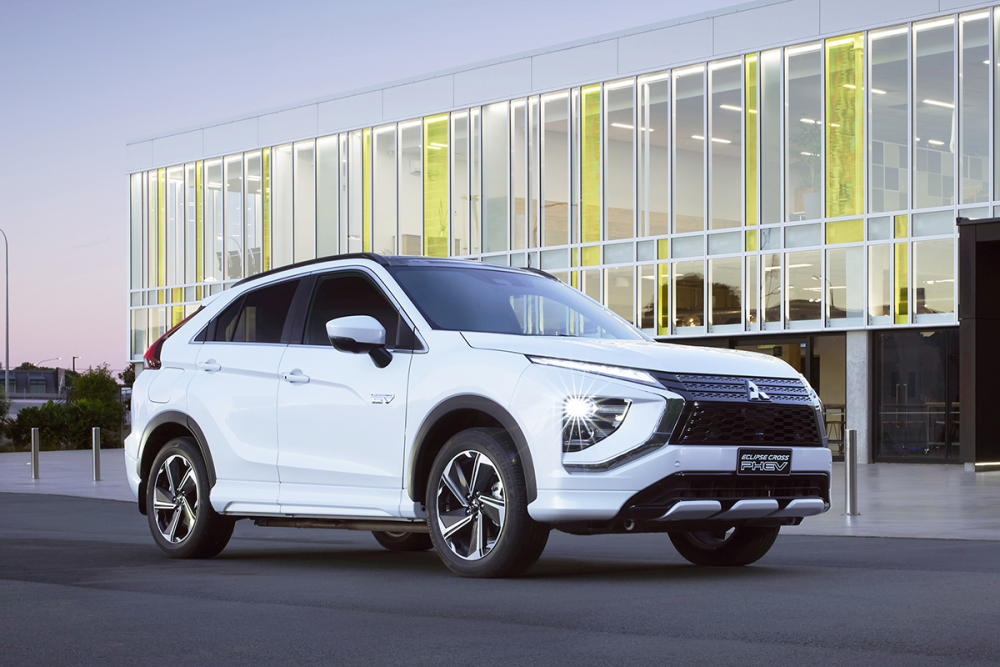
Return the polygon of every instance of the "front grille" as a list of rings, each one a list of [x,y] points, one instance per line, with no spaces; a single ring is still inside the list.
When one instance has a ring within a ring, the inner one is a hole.
[[[815,409],[809,406],[695,402],[690,408],[679,434],[673,441],[678,445],[759,445],[820,446],[824,445],[818,426]]]
[[[637,519],[660,515],[676,502],[684,500],[720,500],[726,508],[738,500],[747,499],[772,498],[781,502],[799,498],[820,498],[829,503],[829,479],[827,475],[815,473],[780,476],[746,476],[733,473],[676,473],[661,480],[633,496],[625,505]]]
[[[771,404],[788,404],[811,405],[811,397],[800,379],[784,378],[744,377],[692,374],[677,374],[655,373],[657,379],[669,389],[683,395],[689,400],[699,400],[744,402],[748,401],[748,381],[754,383],[760,391],[767,395]]]

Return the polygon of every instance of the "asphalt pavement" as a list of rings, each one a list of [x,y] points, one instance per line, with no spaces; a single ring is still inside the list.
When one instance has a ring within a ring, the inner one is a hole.
[[[744,568],[700,568],[685,563],[663,535],[577,537],[554,532],[540,562],[523,577],[511,580],[467,580],[450,575],[433,553],[401,554],[385,551],[365,532],[260,528],[241,521],[228,548],[214,560],[170,561],[153,545],[145,519],[131,503],[48,495],[0,493],[0,663],[14,665],[260,665],[283,664],[376,665],[995,665],[1000,661],[998,544],[986,541],[782,535],[761,562]]]

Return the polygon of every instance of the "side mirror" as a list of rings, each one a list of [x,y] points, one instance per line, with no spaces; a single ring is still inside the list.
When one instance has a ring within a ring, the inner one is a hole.
[[[360,315],[337,318],[326,323],[326,331],[332,345],[340,351],[354,353],[368,353],[379,368],[384,368],[392,360],[392,356],[385,348],[386,333],[384,327],[373,317],[366,315]]]

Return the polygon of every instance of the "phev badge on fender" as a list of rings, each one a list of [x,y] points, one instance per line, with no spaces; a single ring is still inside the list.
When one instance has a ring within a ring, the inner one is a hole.
[[[371,394],[371,402],[374,404],[381,404],[385,405],[390,403],[394,398],[394,394]]]

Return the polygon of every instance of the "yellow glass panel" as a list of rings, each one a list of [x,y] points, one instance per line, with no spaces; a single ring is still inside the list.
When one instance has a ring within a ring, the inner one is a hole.
[[[197,301],[201,301],[203,297],[202,294],[202,287],[200,286],[196,286],[195,289],[195,298]]]
[[[571,267],[578,267],[580,264],[580,260],[579,258],[580,252],[578,248],[571,248]]]
[[[196,221],[196,258],[195,262],[196,266],[196,282],[201,283],[204,279],[204,212],[203,207],[204,203],[203,182],[203,161],[197,161],[195,169],[196,193],[196,209],[195,213]],[[200,294],[198,298],[200,301]]]
[[[860,242],[864,240],[864,221],[860,219],[856,220],[845,220],[826,223],[826,244],[834,244],[854,242]]]
[[[905,214],[894,216],[894,238],[906,238],[908,234],[908,216]]]
[[[863,214],[864,161],[863,156],[864,104],[863,33],[826,40],[826,208],[828,217]]]
[[[579,272],[574,270],[571,274],[571,286],[574,288],[579,289]]]
[[[582,248],[582,266],[594,266],[600,264],[600,246],[591,246]]]
[[[166,282],[166,190],[165,184],[166,178],[166,169],[160,168],[157,175],[157,286],[164,286]],[[162,292],[161,299],[160,303],[162,303]]]
[[[659,239],[657,243],[657,259],[669,259],[669,239]]]
[[[449,211],[448,192],[448,114],[424,118],[424,255],[432,257],[448,257],[448,215]]]
[[[745,248],[747,252],[752,252],[757,250],[757,230],[746,231]]]
[[[600,84],[582,88],[581,95],[581,225],[582,242],[600,242],[601,234],[601,123],[600,105],[601,103]]]
[[[657,281],[657,289],[659,298],[657,324],[657,335],[669,335],[670,318],[669,309],[669,269],[670,265],[667,263],[658,264]]]
[[[261,152],[263,153],[262,164],[262,270],[267,271],[271,269],[271,213],[270,170],[269,166],[270,158],[270,148],[266,148]]]
[[[371,128],[363,130],[363,203],[363,226],[362,239],[364,252],[371,252],[372,244],[372,173]]]
[[[758,194],[757,175],[757,55],[749,55],[745,57],[744,68],[745,80],[744,84],[745,98],[744,107],[746,111],[744,115],[745,131],[745,214],[746,225],[752,226],[757,224],[757,198]]]
[[[896,324],[908,324],[908,243],[895,243],[895,265],[894,318]]]
[[[184,318],[184,307],[180,305],[176,305],[170,308],[171,313],[170,324],[171,328],[178,325]],[[183,290],[180,288],[175,288],[172,290],[171,301],[173,303],[180,303],[183,299]]]

